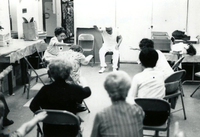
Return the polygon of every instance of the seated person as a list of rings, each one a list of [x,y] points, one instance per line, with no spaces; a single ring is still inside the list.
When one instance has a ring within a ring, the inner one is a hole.
[[[102,35],[103,39],[103,45],[99,51],[100,64],[101,68],[99,72],[99,73],[103,73],[104,72],[107,65],[106,66],[105,59],[105,55],[108,51],[112,51],[113,53],[113,71],[116,71],[118,69],[118,65],[116,64],[118,64],[119,56],[119,46],[121,43],[122,39],[121,36],[117,43],[117,36],[119,36],[115,31],[114,32],[112,27],[106,27],[106,30],[104,30],[100,31]],[[94,26],[94,28],[98,29],[97,26]]]
[[[41,112],[43,113],[40,113],[36,115],[29,121],[23,124],[22,125],[22,126],[15,131],[11,133],[8,135],[2,134],[1,129],[0,127],[0,137],[23,137],[31,131],[37,123],[43,120],[47,115],[47,113],[45,112]],[[0,126],[2,126],[2,120],[3,122],[5,112],[3,111],[6,111],[6,107],[5,107],[3,102],[0,101]]]
[[[146,48],[142,50],[139,55],[139,58],[144,69],[143,71],[135,75],[132,80],[132,84],[128,95],[127,100],[130,103],[134,103],[134,101],[135,97],[142,98],[158,98],[162,99],[165,95],[165,88],[164,77],[161,71],[158,70],[154,68],[156,65],[158,58],[158,53],[152,48]]]
[[[49,67],[49,72],[51,76],[54,80],[54,82],[48,85],[43,86],[39,92],[37,94],[32,101],[30,105],[30,108],[33,113],[40,109],[48,109],[65,110],[71,112],[75,114],[78,112],[77,106],[77,102],[81,103],[83,100],[91,95],[91,91],[89,87],[87,85],[83,84],[82,83],[82,87],[78,85],[65,83],[65,80],[68,79],[72,68],[71,63],[63,60],[55,59],[50,62]],[[71,126],[57,126],[55,125],[43,124],[43,130],[45,135],[48,136],[58,137],[62,136],[66,134],[66,131],[70,131],[67,133],[72,136],[74,136],[77,134],[76,130],[71,129]],[[64,128],[65,130],[62,129]]]
[[[3,121],[2,126],[5,127],[3,126],[8,126],[14,123],[14,121],[8,119],[7,116],[10,111],[4,96],[2,92],[0,92],[0,100],[4,105],[4,110]]]
[[[81,74],[81,70],[80,72],[81,65],[87,65],[90,61],[92,59],[93,55],[90,55],[86,57],[83,54],[83,50],[81,46],[79,45],[72,45],[70,48],[70,50],[65,52],[61,55],[62,54],[58,55],[58,58],[66,60],[71,62],[72,64],[72,70],[70,75],[71,79],[72,80],[68,80],[75,84],[81,85],[80,80]]]
[[[69,44],[63,43],[63,41],[66,37],[66,32],[64,28],[62,27],[57,27],[54,32],[55,36],[51,38],[51,39],[47,48],[47,49],[44,54],[43,58],[47,61],[49,62],[50,60],[55,58],[59,53],[60,52],[60,48],[63,49],[62,45],[63,46],[70,46]]]
[[[174,72],[173,70],[167,61],[165,56],[164,55],[160,50],[156,50],[156,51],[158,54],[158,60],[156,64],[155,68],[159,70],[163,73],[164,77],[165,78],[166,78]],[[141,50],[145,48],[154,48],[154,42],[150,39],[145,38],[141,40],[139,46]]]
[[[131,85],[131,80],[128,74],[122,71],[118,71],[116,72],[111,72],[106,78],[104,84],[104,86],[112,102],[112,105],[104,109],[96,114],[95,118],[91,135],[91,137],[105,137],[109,136],[126,137],[143,137],[143,123],[144,113],[141,107],[136,104],[132,105],[127,103],[125,100],[128,93],[128,91]]]

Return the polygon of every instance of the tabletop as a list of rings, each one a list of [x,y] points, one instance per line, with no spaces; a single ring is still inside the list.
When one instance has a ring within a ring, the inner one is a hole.
[[[13,39],[11,43],[7,46],[4,47],[0,47],[0,63],[13,63],[18,60],[20,60],[24,56],[28,56],[36,52],[36,46],[41,46],[45,43],[43,39],[39,39],[35,41],[25,41],[22,39]]]

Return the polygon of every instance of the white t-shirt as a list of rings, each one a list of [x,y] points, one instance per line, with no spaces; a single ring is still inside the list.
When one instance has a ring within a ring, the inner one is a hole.
[[[131,87],[128,94],[127,98],[127,102],[134,104],[134,99],[137,98],[158,98],[162,99],[165,95],[165,87],[164,78],[163,74],[159,71],[158,71],[153,68],[146,68],[141,72],[137,74],[133,77]]]
[[[111,49],[111,50],[114,49],[117,44],[117,36],[119,35],[116,29],[113,29],[113,33],[111,35],[106,32],[106,30],[103,30],[102,35],[104,43],[103,44],[104,48]]]
[[[158,60],[156,64],[155,69],[157,69],[157,70],[162,72],[164,76],[165,79],[174,72],[173,70],[167,61],[165,56],[160,50],[156,50],[158,54]]]

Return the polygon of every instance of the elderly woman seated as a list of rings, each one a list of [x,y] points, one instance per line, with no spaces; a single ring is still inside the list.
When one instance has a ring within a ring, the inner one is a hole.
[[[49,65],[49,72],[51,76],[54,80],[54,82],[48,85],[43,86],[41,89],[34,98],[31,103],[30,106],[31,111],[35,112],[40,109],[49,109],[66,110],[76,114],[78,110],[77,109],[77,102],[80,102],[91,95],[91,91],[89,87],[87,85],[83,84],[82,86],[71,84],[66,83],[65,80],[68,79],[72,68],[71,63],[66,61],[55,59],[57,60],[52,60]],[[47,125],[43,125],[43,128],[44,134],[57,137],[62,136],[63,131],[62,128],[59,131],[59,127],[46,124]],[[72,131],[74,130],[70,130],[68,131]]]
[[[144,113],[141,107],[136,104],[132,105],[128,104],[125,100],[128,92],[131,85],[131,80],[127,73],[120,71],[116,72],[113,72],[108,75],[104,83],[104,86],[107,91],[110,98],[111,98],[112,104],[111,106],[102,110],[101,112],[97,113],[95,118],[92,132],[91,137],[102,137],[108,136],[129,137],[142,137],[143,135],[143,123]]]

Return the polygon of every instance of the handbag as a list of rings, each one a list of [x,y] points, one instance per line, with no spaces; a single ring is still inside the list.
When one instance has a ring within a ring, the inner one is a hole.
[[[23,23],[23,28],[24,40],[27,41],[33,41],[38,39],[38,35],[37,26],[36,21],[35,23],[33,16],[30,21],[29,23],[26,18],[23,17],[24,22]]]

